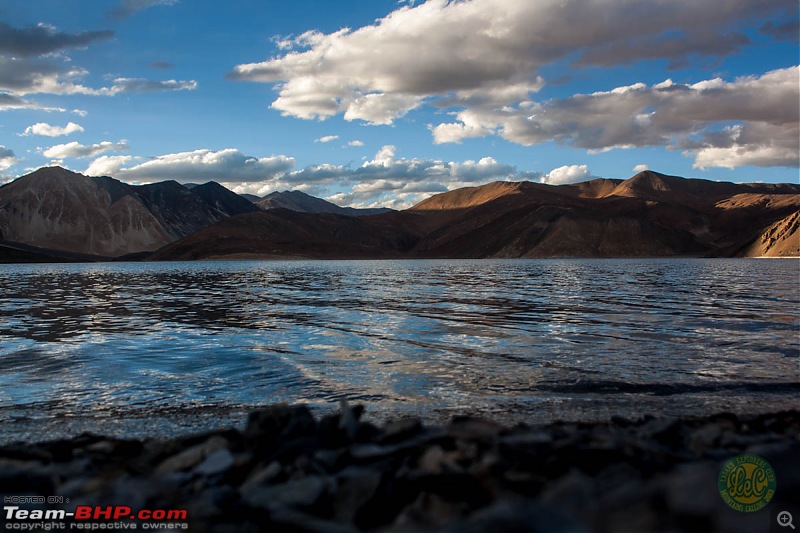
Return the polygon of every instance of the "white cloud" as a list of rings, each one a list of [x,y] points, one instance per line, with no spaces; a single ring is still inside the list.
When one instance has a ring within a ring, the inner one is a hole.
[[[603,0],[595,2],[565,2],[561,0],[482,0],[460,1],[432,0],[418,5],[408,2],[374,24],[351,30],[347,28],[326,34],[311,30],[299,36],[275,39],[283,54],[261,62],[236,65],[229,78],[277,85],[278,95],[271,106],[287,115],[310,119],[342,114],[347,119],[386,125],[427,102],[442,106],[497,107],[524,102],[541,87],[540,68],[574,58],[574,66],[617,65],[650,59],[667,59],[674,68],[695,59],[726,57],[751,43],[740,27],[770,21],[773,16],[796,8],[796,0],[730,0],[722,10],[712,2],[689,0],[635,3],[618,0]],[[447,138],[447,132],[443,130],[440,138]]]
[[[434,160],[398,158],[396,146],[386,145],[379,150],[373,158],[356,167],[326,164],[314,165],[279,175],[271,180],[244,184],[231,184],[234,192],[256,194],[261,196],[277,190],[300,189],[322,196],[327,195],[329,200],[341,205],[351,205],[357,207],[373,207],[381,205],[396,208],[408,207],[434,193],[500,180],[538,180],[542,174],[517,171],[516,167],[500,163],[488,156],[476,161],[450,162]],[[335,194],[328,193],[329,189],[339,189]]]
[[[347,146],[354,147],[360,147],[364,146],[364,142],[360,140],[352,140],[347,143]]]
[[[329,136],[324,136],[317,139],[313,142],[326,143],[339,139],[338,138],[340,137],[337,135],[327,135]]]
[[[87,168],[87,169],[82,173],[89,176],[114,176],[118,175],[122,166],[130,161],[137,159],[135,157],[125,155],[127,156],[101,156],[95,159]]]
[[[82,158],[95,156],[105,152],[127,150],[128,146],[126,140],[122,140],[116,143],[109,141],[104,141],[96,144],[88,145],[83,145],[74,141],[69,143],[56,145],[42,151],[42,154],[46,157],[54,159],[75,158]]]
[[[19,109],[30,109],[48,112],[66,112],[65,108],[47,107],[32,101],[24,99],[11,93],[0,91],[0,111],[3,111]]]
[[[634,172],[643,172],[649,170],[649,166],[646,164],[638,164],[631,170]]]
[[[112,96],[124,93],[193,90],[198,86],[195,80],[169,80],[157,81],[138,78],[117,78],[113,80],[111,86],[94,88],[81,84],[81,80],[89,74],[87,70],[73,65],[67,61],[58,63],[53,59],[36,59],[22,60],[0,55],[0,90],[18,97],[33,94],[75,95]]]
[[[728,147],[708,147],[698,150],[695,155],[694,168],[704,169],[708,167],[722,167],[731,169],[742,166],[770,167],[775,166],[800,166],[800,152],[797,147],[785,146],[778,146],[766,140],[766,143],[753,145],[740,145]]]
[[[77,132],[83,132],[85,128],[73,122],[69,122],[66,126],[62,127],[58,126],[54,126],[46,123],[37,123],[27,127],[22,135],[38,135],[52,137],[62,136]]]
[[[283,155],[260,158],[246,155],[234,148],[216,151],[204,149],[158,156],[135,166],[123,168],[119,159],[99,161],[93,171],[102,171],[124,179],[144,181],[157,181],[173,179],[179,181],[206,181],[210,180],[233,183],[240,182],[253,182],[273,179],[286,173],[294,166],[294,159]]]
[[[718,78],[689,85],[666,82],[650,86],[641,83],[588,94],[577,94],[567,98],[549,100],[542,103],[528,101],[501,109],[477,108],[458,112],[456,123],[442,124],[432,128],[435,142],[455,142],[466,137],[497,135],[517,144],[534,145],[553,140],[597,153],[617,148],[657,146],[686,150],[688,155],[698,157],[697,166],[711,166],[720,156],[726,165],[757,161],[760,166],[780,166],[797,159],[800,112],[800,66],[766,72],[761,76],[747,76],[728,82]],[[719,134],[718,127],[732,122],[740,123],[728,133]],[[734,154],[752,153],[758,155],[730,157]],[[716,148],[734,149],[724,154]]]
[[[557,185],[581,182],[586,181],[592,178],[587,165],[565,165],[552,170],[546,175],[541,178],[540,182],[552,185]]]
[[[138,78],[117,77],[109,86],[96,88],[85,85],[83,81],[89,74],[88,70],[73,63],[71,58],[64,51],[70,48],[85,48],[99,41],[110,39],[115,35],[113,31],[89,31],[72,34],[58,31],[55,27],[42,23],[32,27],[16,28],[0,22],[0,111],[12,109],[33,109],[64,112],[68,110],[58,107],[48,107],[22,97],[32,94],[113,96],[118,94],[163,91],[193,90],[198,86],[195,80],[167,80],[157,81]],[[135,10],[152,5],[174,3],[175,0],[124,0],[122,8]],[[86,111],[75,109],[74,113],[84,117]]]
[[[111,87],[101,88],[90,94],[109,95],[114,95],[122,93],[133,93],[152,92],[193,90],[197,88],[197,82],[193,80],[165,80],[161,81],[149,80],[141,78],[115,78]]]
[[[0,145],[0,171],[4,171],[16,164],[21,161],[15,157],[13,150],[9,149],[4,146]]]

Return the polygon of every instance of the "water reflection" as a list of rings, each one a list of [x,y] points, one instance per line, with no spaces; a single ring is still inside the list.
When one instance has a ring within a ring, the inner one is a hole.
[[[594,413],[634,414],[669,410],[730,410],[732,405],[792,405],[798,376],[798,261],[684,260],[236,262],[76,265],[1,265],[0,274],[0,421],[19,416],[54,417],[198,407],[248,406],[285,401],[324,404],[343,398],[365,401],[387,413],[501,412],[517,418],[572,418]],[[612,391],[601,383],[624,384]],[[763,383],[785,384],[764,389]]]

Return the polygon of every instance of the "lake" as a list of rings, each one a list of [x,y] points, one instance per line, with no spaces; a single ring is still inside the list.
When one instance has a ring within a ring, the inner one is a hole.
[[[240,423],[250,408],[280,402],[305,403],[320,413],[334,410],[341,399],[365,403],[370,416],[378,420],[415,415],[438,422],[455,414],[478,414],[502,421],[601,420],[614,415],[636,417],[645,414],[684,416],[724,411],[755,412],[799,407],[800,374],[800,260],[715,259],[632,259],[608,260],[273,261],[0,265],[0,441],[52,438],[87,431],[133,436],[164,435]]]

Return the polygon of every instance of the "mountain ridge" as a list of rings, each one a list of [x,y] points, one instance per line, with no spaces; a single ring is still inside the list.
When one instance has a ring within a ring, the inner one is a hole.
[[[369,217],[360,222],[365,235],[374,235],[377,225],[389,230],[383,237],[391,244],[380,251],[393,257],[420,258],[720,256],[751,255],[756,252],[780,256],[792,255],[792,239],[800,237],[791,224],[793,214],[800,211],[800,184],[738,184],[689,179],[647,171],[626,180],[594,180],[577,184],[554,186],[528,182],[498,182],[446,192],[424,200],[408,210]],[[328,240],[319,238],[319,219],[304,213],[284,223],[308,232],[317,231],[316,249],[310,249],[302,239],[280,241],[263,234],[254,239],[233,227],[241,222],[235,216],[154,253],[153,259],[188,259],[187,251],[195,248],[190,258],[237,256],[237,247],[229,245],[216,249],[208,243],[220,241],[222,235],[235,240],[248,257],[269,256],[324,258],[369,258],[358,245],[365,244],[352,229],[346,242],[334,231]],[[770,239],[771,232],[790,242],[766,248],[752,247],[758,239]],[[275,235],[285,212],[276,211],[269,222]],[[773,226],[789,216],[788,228]],[[263,214],[253,213],[249,220],[255,224]],[[328,229],[336,227],[342,222],[330,219]],[[350,253],[341,247],[347,243]]]
[[[173,180],[143,185],[130,185],[110,177],[90,177],[58,167],[45,167],[0,187],[0,239],[50,250],[111,257],[144,251],[152,251],[228,216],[259,209],[251,204],[238,204],[232,197],[238,196],[223,187],[198,186],[191,191]]]
[[[339,214],[349,216],[366,216],[385,213],[391,211],[391,209],[385,208],[364,208],[342,207],[326,200],[309,195],[301,191],[295,190],[273,192],[257,200],[251,200],[262,209],[270,209],[283,208],[298,212]]]
[[[719,256],[799,256],[800,184],[741,184],[684,178],[648,171],[639,173],[626,180],[597,179],[574,184],[552,185],[529,182],[500,181],[436,194],[403,211],[361,212],[339,206],[298,191],[286,191],[262,197],[267,209],[215,182],[185,186],[173,181],[134,186],[109,177],[89,177],[57,167],[43,168],[0,187],[0,240],[36,248],[36,253],[57,257],[66,253],[102,258],[140,258],[151,252],[154,259],[197,259],[210,257],[417,258]],[[9,256],[30,254],[16,251]]]

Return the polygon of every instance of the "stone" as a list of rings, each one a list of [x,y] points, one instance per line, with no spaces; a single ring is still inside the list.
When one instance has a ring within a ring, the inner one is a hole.
[[[316,422],[306,406],[298,406],[292,407],[284,404],[280,404],[257,411],[250,414],[245,432],[245,438],[249,446],[262,451],[276,447],[280,442],[303,437],[311,437],[315,435],[317,427]]]
[[[466,416],[454,417],[446,427],[446,433],[451,436],[463,439],[490,439],[495,437],[504,429],[501,425],[489,420]]]
[[[423,431],[423,426],[420,420],[416,418],[405,418],[389,422],[383,429],[382,435],[377,441],[382,444],[394,444],[410,438],[415,437]]]
[[[328,489],[329,483],[326,479],[316,476],[309,476],[275,485],[262,485],[245,491],[242,495],[243,499],[248,505],[259,508],[270,509],[283,507],[300,508],[312,507]]]
[[[166,459],[157,466],[155,471],[158,473],[167,473],[190,469],[202,461],[208,456],[214,452],[227,446],[227,441],[221,437],[216,435],[203,442],[190,447]]]
[[[249,490],[263,484],[266,484],[271,482],[278,478],[282,472],[282,466],[278,461],[273,461],[265,467],[255,471],[250,475],[242,485],[242,490],[244,491]]]
[[[688,447],[696,456],[700,457],[705,453],[707,449],[715,445],[719,442],[722,432],[721,428],[715,423],[705,425],[691,433],[688,440]]]
[[[341,521],[352,522],[357,514],[367,502],[373,498],[381,482],[382,473],[374,470],[358,467],[348,467],[340,472],[336,478],[336,489],[333,496],[333,506],[336,518]]]
[[[513,433],[501,436],[499,440],[501,444],[516,447],[527,447],[551,444],[554,439],[552,434],[546,431],[540,430],[527,430],[520,433]]]
[[[233,455],[227,448],[221,448],[207,456],[204,461],[197,466],[193,471],[195,474],[209,476],[220,474],[225,472],[235,465],[235,460]]]
[[[526,500],[511,499],[496,502],[471,514],[466,518],[455,522],[441,529],[449,533],[481,533],[485,532],[500,533],[513,533],[517,532],[538,533],[587,533],[591,530],[580,522],[575,514],[568,514],[555,507],[546,506]]]

